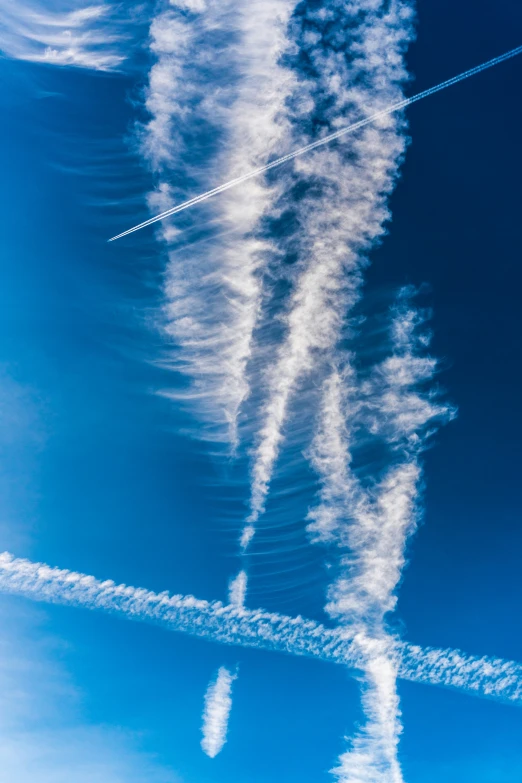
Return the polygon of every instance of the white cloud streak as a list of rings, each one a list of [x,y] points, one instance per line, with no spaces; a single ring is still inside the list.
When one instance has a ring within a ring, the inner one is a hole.
[[[396,591],[405,561],[406,541],[416,527],[418,514],[417,499],[421,476],[419,455],[435,425],[453,417],[453,410],[440,402],[426,386],[437,370],[437,361],[420,353],[427,348],[428,339],[421,329],[425,319],[409,304],[414,291],[404,288],[392,313],[392,354],[376,368],[369,382],[359,383],[349,364],[342,375],[335,368],[324,384],[320,420],[311,451],[311,461],[322,481],[318,506],[310,512],[308,529],[315,541],[333,542],[344,550],[340,565],[340,575],[329,589],[328,613],[342,625],[352,628],[365,652],[363,704],[368,722],[334,771],[340,780],[352,783],[403,783],[397,756],[398,741],[402,730],[395,683],[398,667],[394,644],[385,628],[385,618],[396,606]],[[364,489],[352,471],[349,447],[355,422],[360,425],[362,421],[400,456],[377,485]],[[349,409],[351,417],[348,424],[346,413]]]
[[[269,391],[252,470],[251,509],[241,541],[245,548],[253,536],[256,520],[263,511],[274,467],[282,441],[290,401],[302,377],[317,365],[317,354],[328,355],[338,341],[345,316],[358,297],[365,254],[384,233],[384,226],[390,215],[385,202],[394,185],[405,146],[401,117],[384,112],[373,125],[361,128],[348,145],[319,149],[296,164],[296,177],[313,188],[297,204],[300,233],[297,239],[303,270],[294,289],[286,319],[287,333],[269,380]],[[297,120],[302,122],[309,118],[311,105],[321,113],[321,119],[335,125],[341,115],[354,118],[383,111],[386,106],[399,102],[402,81],[406,78],[402,53],[412,36],[412,12],[407,4],[401,2],[381,3],[368,0],[355,5],[343,2],[330,2],[328,9],[310,10],[303,22],[303,44],[313,68],[313,76],[300,82]],[[339,55],[340,43],[347,53]],[[332,46],[332,26],[336,32]]]
[[[122,32],[122,20],[116,18],[117,8],[107,3],[87,5],[75,0],[53,5],[38,3],[26,4],[17,0],[1,0],[2,19],[0,23],[0,50],[9,58],[61,66],[71,66],[102,71],[117,70],[126,57],[125,49],[129,37]]]
[[[222,749],[226,741],[229,717],[232,705],[232,685],[237,676],[224,667],[220,667],[216,678],[210,683],[205,696],[204,705],[201,748],[209,757],[214,758]]]
[[[342,128],[269,163],[173,207],[111,238],[109,242],[116,240],[152,224],[165,219],[238,185],[242,184],[252,178],[260,176],[268,171],[335,140],[351,133],[387,115],[401,110],[421,100],[514,57],[522,53],[522,47],[518,47],[479,65],[408,98],[398,102],[372,115],[350,125]]]
[[[339,780],[351,783],[402,783],[402,776],[397,757],[397,750],[401,727],[396,684],[398,665],[393,643],[384,630],[384,615],[396,605],[394,591],[404,559],[404,540],[412,525],[412,515],[419,470],[415,464],[400,465],[390,471],[371,498],[364,491],[350,469],[350,457],[343,434],[348,432],[343,414],[342,380],[335,370],[325,384],[322,419],[312,452],[312,462],[323,478],[319,506],[308,515],[313,519],[308,528],[317,541],[332,541],[350,549],[341,560],[341,574],[330,588],[327,611],[343,627],[351,627],[365,653],[361,668],[364,673],[363,708],[368,721],[333,771]]]
[[[140,133],[142,153],[157,175],[157,189],[149,200],[152,208],[169,203],[181,191],[168,183],[199,180],[202,176],[226,179],[259,164],[268,149],[286,147],[287,124],[282,111],[295,77],[279,63],[289,44],[286,34],[287,22],[295,6],[295,0],[208,0],[190,4],[177,2],[157,16],[151,25],[150,48],[156,59],[150,74],[145,104],[151,118]],[[191,378],[192,385],[186,393],[173,392],[171,396],[193,402],[208,423],[216,427],[216,438],[226,437],[234,446],[238,443],[237,420],[240,407],[250,392],[245,370],[252,353],[252,336],[260,310],[262,293],[261,274],[268,256],[276,252],[273,243],[259,232],[260,221],[270,213],[278,190],[261,180],[249,182],[241,193],[229,193],[215,205],[211,218],[220,225],[220,235],[209,247],[199,245],[186,249],[176,249],[177,229],[166,225],[161,235],[170,252],[166,277],[164,318],[167,335],[181,351],[171,363]]]
[[[349,628],[327,628],[311,620],[225,605],[218,601],[210,602],[190,596],[171,596],[125,585],[117,585],[109,580],[101,581],[91,576],[17,558],[4,552],[0,557],[0,591],[38,601],[102,611],[137,621],[153,623],[168,629],[231,645],[259,648],[319,659],[352,667],[364,666],[364,646]],[[473,694],[522,705],[522,664],[493,658],[469,656],[457,651],[421,647],[394,640],[399,663],[398,676],[409,681],[434,684],[466,691]]]
[[[317,428],[308,456],[312,466],[320,478],[321,486],[318,496],[319,501],[309,512],[307,518],[309,522],[307,530],[314,543],[337,543],[340,535],[344,535],[347,518],[353,518],[361,509],[366,500],[358,481],[350,468],[351,460],[352,423],[361,407],[361,397],[354,371],[347,356],[343,370],[334,367],[323,383]]]
[[[244,605],[246,596],[248,579],[246,571],[241,570],[234,579],[231,580],[229,584],[229,603],[237,607],[243,607]]]
[[[402,783],[402,774],[397,758],[397,748],[400,734],[402,730],[396,684],[398,669],[398,661],[390,644],[385,640],[368,640],[368,660],[364,668],[365,680],[362,699],[363,708],[367,718],[367,723],[353,741],[349,751],[341,755],[338,766],[331,771],[341,781],[352,783]]]
[[[332,542],[348,552],[341,563],[346,573],[331,587],[328,611],[332,616],[352,622],[371,623],[378,629],[387,613],[394,610],[396,603],[395,591],[404,565],[404,551],[407,538],[415,529],[417,521],[417,496],[421,473],[419,453],[437,425],[452,418],[455,412],[450,406],[440,403],[430,390],[418,389],[437,371],[434,359],[415,356],[413,350],[417,337],[412,334],[408,344],[397,345],[394,354],[377,368],[372,382],[354,393],[353,371],[349,371],[349,391],[342,386],[345,382],[336,369],[324,383],[320,420],[311,451],[311,461],[321,480],[319,504],[310,511],[308,530],[315,541]],[[393,465],[377,485],[364,490],[352,470],[349,448],[351,433],[346,420],[347,407],[359,422],[367,416],[371,428],[394,447],[399,447],[397,454],[406,456]],[[394,331],[404,327],[414,314],[409,308],[397,312],[393,327]]]

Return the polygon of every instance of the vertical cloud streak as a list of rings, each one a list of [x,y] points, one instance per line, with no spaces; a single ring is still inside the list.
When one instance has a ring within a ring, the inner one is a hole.
[[[382,237],[389,214],[386,202],[395,182],[405,147],[402,117],[388,115],[351,137],[344,146],[317,149],[294,163],[295,178],[304,192],[295,209],[299,230],[295,239],[299,252],[301,272],[292,295],[286,318],[286,335],[269,378],[269,395],[262,414],[263,420],[254,454],[250,511],[241,540],[245,548],[254,534],[256,520],[263,511],[269,486],[281,444],[290,401],[304,375],[317,366],[320,356],[332,351],[339,338],[346,313],[358,298],[362,272],[368,250]],[[315,116],[334,126],[340,116],[347,120],[374,113],[402,98],[401,84],[406,78],[402,54],[412,36],[412,12],[409,4],[400,2],[382,3],[367,0],[361,4],[334,2],[319,10],[309,9],[295,24],[298,44],[306,54],[310,76],[301,78],[294,99],[294,123],[304,138]]]
[[[216,679],[211,682],[205,695],[205,701],[202,730],[203,736],[201,743],[202,750],[213,759],[222,749],[226,741],[229,716],[232,704],[231,694],[232,690],[232,684],[236,676],[224,667],[220,667]]]
[[[340,574],[329,589],[327,611],[340,625],[351,628],[365,656],[363,670],[366,684],[363,694],[363,705],[368,722],[334,771],[340,781],[367,783],[402,783],[402,776],[397,758],[397,746],[402,729],[395,683],[399,668],[392,638],[386,632],[385,618],[396,606],[396,591],[405,561],[406,542],[416,527],[418,515],[418,496],[422,475],[420,455],[426,441],[436,426],[452,417],[454,410],[440,402],[427,386],[437,370],[436,360],[422,354],[429,342],[422,330],[425,317],[410,305],[412,290],[404,288],[393,311],[391,330],[392,354],[373,370],[370,381],[358,383],[354,370],[348,366],[342,374],[335,368],[323,387],[322,409],[310,458],[322,481],[318,506],[310,512],[308,529],[314,540],[338,545],[344,552],[340,561]],[[379,483],[364,488],[353,472],[349,447],[355,426],[364,426],[388,447],[392,464]]]
[[[363,686],[362,705],[368,721],[362,730],[355,738],[349,751],[340,756],[338,767],[331,771],[341,781],[352,783],[402,783],[403,779],[397,756],[397,748],[400,734],[402,730],[396,684],[398,668],[397,661],[385,641],[378,643],[374,640],[368,642],[368,661],[364,668],[365,682]]]
[[[283,108],[296,77],[279,63],[290,45],[285,32],[295,4],[293,0],[203,2],[174,2],[171,8],[158,14],[151,27],[151,50],[156,59],[150,74],[146,105],[151,117],[141,132],[141,150],[157,175],[157,189],[149,199],[151,207],[166,207],[183,191],[169,182],[191,183],[203,176],[219,179],[233,177],[259,164],[272,148],[285,148],[287,131]],[[195,245],[188,251],[178,247],[178,230],[165,224],[160,234],[169,251],[164,313],[166,333],[181,352],[173,364],[191,379],[191,387],[184,393],[172,393],[193,403],[219,439],[228,439],[235,447],[238,442],[238,413],[250,390],[246,370],[252,351],[252,337],[261,304],[263,267],[275,250],[272,240],[259,229],[262,219],[271,213],[277,189],[261,179],[247,183],[241,193],[226,193],[210,210],[209,218],[220,225],[220,234],[209,247]]]
[[[234,579],[231,580],[229,584],[229,603],[234,606],[239,607],[244,607],[247,588],[248,577],[245,571],[241,570]]]

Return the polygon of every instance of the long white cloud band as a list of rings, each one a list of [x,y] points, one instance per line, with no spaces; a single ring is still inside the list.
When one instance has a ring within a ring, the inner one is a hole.
[[[364,661],[356,639],[347,628],[331,629],[299,616],[293,617],[198,599],[192,596],[170,596],[167,592],[157,593],[141,588],[115,584],[112,580],[102,581],[91,576],[17,558],[6,552],[0,555],[0,591],[44,602],[100,610],[227,644],[260,648],[319,659],[356,668]],[[450,687],[478,695],[522,705],[522,665],[501,659],[469,656],[458,651],[419,647],[395,639],[393,653],[398,657],[399,677],[406,680]]]

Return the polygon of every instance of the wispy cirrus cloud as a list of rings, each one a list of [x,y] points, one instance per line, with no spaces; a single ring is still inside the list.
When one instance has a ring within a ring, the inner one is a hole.
[[[294,162],[294,178],[305,193],[294,206],[298,229],[293,239],[299,255],[299,274],[285,315],[286,335],[277,353],[275,364],[268,377],[269,393],[263,410],[252,470],[251,508],[241,540],[245,548],[253,536],[256,520],[263,511],[274,467],[282,442],[290,401],[303,377],[318,367],[339,339],[346,314],[357,300],[367,253],[383,235],[389,215],[387,197],[393,188],[406,144],[402,116],[385,114],[372,127],[366,126],[336,147],[321,147]],[[355,5],[335,2],[319,9],[312,6],[294,20],[294,35],[299,49],[307,54],[309,76],[301,76],[293,97],[293,119],[295,132],[302,139],[308,138],[315,118],[332,128],[343,118],[344,123],[373,113],[402,98],[401,85],[406,76],[402,54],[413,35],[411,6],[404,2],[378,3],[369,0]]]
[[[323,382],[315,434],[307,455],[312,466],[319,477],[321,484],[318,494],[318,501],[309,511],[307,517],[307,530],[313,543],[337,543],[348,518],[355,515],[365,501],[360,483],[351,469],[354,423],[362,405],[360,386],[350,362],[351,357],[347,354],[341,368],[335,364]]]
[[[321,415],[311,451],[311,460],[321,479],[320,502],[310,513],[309,531],[315,541],[334,544],[341,548],[339,575],[329,589],[327,611],[340,625],[351,629],[365,653],[363,703],[368,723],[353,742],[350,750],[341,757],[336,773],[340,781],[383,782],[403,783],[397,756],[397,746],[402,729],[395,683],[399,669],[393,640],[386,631],[385,618],[396,606],[396,590],[405,562],[406,542],[416,527],[419,513],[418,498],[422,474],[420,455],[428,438],[439,424],[451,419],[455,411],[441,401],[429,385],[437,371],[437,360],[425,355],[430,339],[424,328],[425,316],[411,305],[413,289],[403,289],[392,311],[391,336],[392,354],[376,367],[368,381],[359,381],[347,358],[342,375],[335,367],[323,388]],[[354,429],[364,426],[390,448],[390,464],[381,480],[364,487],[353,472],[349,445],[354,439]]]
[[[155,173],[158,183],[148,202],[155,209],[168,207],[196,183],[234,177],[265,161],[272,149],[285,149],[288,128],[283,109],[296,77],[280,63],[283,55],[291,45],[285,33],[295,0],[240,2],[208,0],[195,3],[173,2],[168,10],[161,7],[150,28],[150,49],[154,58],[144,102],[150,117],[139,132],[141,151]],[[262,220],[272,212],[277,189],[261,179],[249,182],[241,192],[229,193],[212,206],[207,218],[220,226],[211,246],[194,244],[189,250],[179,245],[179,229],[165,224],[160,235],[168,249],[163,326],[177,353],[165,361],[185,373],[190,380],[189,390],[172,392],[171,396],[189,401],[214,431],[217,438],[238,445],[238,412],[250,393],[246,367],[252,355],[252,339],[262,301],[262,272],[268,259],[275,251],[273,240],[259,229]]]
[[[330,129],[360,116],[371,116],[375,125],[361,124],[346,147],[315,147],[308,158],[297,159],[279,184],[249,177],[241,191],[227,192],[207,213],[221,231],[211,250],[198,245],[189,252],[180,245],[178,228],[164,223],[161,237],[168,251],[163,327],[177,348],[170,362],[192,379],[189,391],[173,394],[197,406],[219,437],[238,445],[239,415],[252,387],[249,369],[263,352],[276,358],[266,371],[268,399],[262,402],[252,472],[250,513],[241,540],[246,549],[267,497],[295,393],[308,374],[329,372],[348,312],[358,297],[366,255],[383,234],[389,215],[387,205],[406,143],[401,115],[390,116],[389,106],[402,106],[403,52],[413,33],[409,3],[366,0],[361,3],[335,1],[320,9],[277,0],[237,3],[208,0],[175,0],[160,4],[150,32],[150,51],[155,59],[146,92],[147,121],[140,130],[140,147],[157,180],[148,201],[153,209],[163,209],[208,178],[220,181],[261,165],[269,156],[315,137],[317,122]],[[366,492],[351,472],[350,429],[345,416],[352,375],[350,367],[334,371],[325,385],[321,443],[315,443],[312,460],[325,476],[318,506],[310,511],[309,528],[315,537],[350,549],[329,594],[328,611],[341,628],[331,630],[305,620],[244,609],[247,575],[243,569],[230,584],[229,605],[199,601],[190,596],[172,598],[4,557],[0,569],[3,588],[36,598],[117,612],[224,642],[260,646],[323,658],[359,668],[364,674],[363,704],[368,721],[335,771],[340,780],[401,783],[397,754],[400,720],[395,677],[448,684],[515,701],[520,700],[520,668],[517,664],[468,658],[452,651],[426,651],[401,643],[386,632],[385,615],[394,608],[404,561],[405,541],[416,527],[422,470],[420,452],[433,427],[451,414],[433,395],[418,393],[418,386],[432,378],[437,363],[414,353],[415,312],[399,307],[394,324],[394,355],[379,366],[360,397],[351,396],[373,434],[385,441],[392,455],[386,474]],[[124,57],[111,6],[103,5],[40,13],[9,5],[11,25],[3,41],[6,54],[22,59],[103,70],[117,69]],[[298,257],[283,318],[283,344],[267,347],[256,333],[265,296],[270,296],[267,267],[274,278],[284,278],[278,261],[290,245]],[[213,757],[225,743],[233,674],[222,667],[207,693],[202,746]],[[282,241],[267,225],[288,212],[297,227]],[[302,56],[308,61],[304,72],[297,63]],[[343,524],[349,507],[351,525]]]
[[[201,743],[202,748],[209,757],[214,758],[222,749],[226,741],[229,716],[232,705],[232,685],[237,675],[224,667],[220,667],[217,674],[216,678],[211,681],[205,695],[205,701],[202,730],[203,737]]]
[[[380,119],[384,116],[391,114],[406,108],[410,105],[482,72],[522,53],[522,47],[518,47],[507,52],[414,95],[353,123],[294,150],[261,166],[189,199],[173,206],[158,214],[124,231],[107,241],[111,242],[188,209],[228,190],[243,184],[250,179],[260,176],[271,170],[280,166],[317,148],[336,140]]]
[[[416,528],[419,512],[418,497],[422,476],[421,453],[438,426],[454,417],[455,409],[440,400],[436,391],[429,386],[437,371],[437,361],[430,357],[419,355],[419,349],[427,349],[427,337],[422,332],[423,318],[409,303],[410,291],[404,291],[394,313],[392,328],[393,353],[375,369],[369,382],[362,384],[357,401],[360,418],[374,435],[383,440],[391,449],[391,464],[380,481],[364,489],[355,477],[343,439],[323,438],[326,415],[334,435],[346,427],[338,386],[341,382],[336,371],[325,385],[323,416],[312,452],[312,462],[321,475],[322,485],[319,507],[311,511],[312,522],[308,529],[321,540],[331,539],[348,553],[342,562],[348,575],[339,579],[331,588],[328,609],[333,616],[360,619],[379,628],[386,614],[394,610],[396,603],[395,592],[404,566],[406,541]]]
[[[396,684],[398,669],[398,662],[387,640],[367,639],[366,644],[368,656],[364,671],[364,679],[362,695],[362,704],[367,720],[362,729],[352,741],[349,751],[341,755],[337,767],[331,771],[339,780],[351,783],[402,783],[403,779],[397,756],[397,749],[400,735],[402,730]]]
[[[14,0],[1,0],[0,5],[2,16],[0,23],[0,50],[5,56],[16,59],[62,66],[71,66],[101,71],[117,70],[127,56],[128,35],[125,31],[121,16],[121,7],[104,2],[88,4],[74,0],[51,4],[39,2],[27,3]]]

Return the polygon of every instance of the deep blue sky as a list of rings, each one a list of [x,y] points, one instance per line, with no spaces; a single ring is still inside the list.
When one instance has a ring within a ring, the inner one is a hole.
[[[205,445],[181,434],[190,416],[151,392],[170,382],[153,363],[161,354],[161,339],[152,327],[163,261],[149,234],[112,246],[104,240],[144,215],[143,195],[151,185],[128,141],[141,74],[111,75],[2,59],[0,65],[3,86],[1,123],[3,244],[0,301],[1,376],[8,419],[1,448],[0,496],[2,547],[21,556],[149,588],[223,599],[230,573],[237,569],[236,523],[247,493],[246,486],[223,482],[225,468]],[[518,613],[522,600],[520,470],[522,454],[520,291],[522,286],[520,217],[522,60],[517,58],[408,109],[411,143],[392,203],[393,221],[366,274],[367,302],[376,308],[404,283],[423,285],[422,302],[433,308],[433,353],[444,360],[440,381],[460,413],[426,455],[425,521],[409,549],[409,563],[401,589],[398,616],[405,638],[415,642],[522,660]],[[174,770],[185,783],[323,781],[360,715],[356,683],[341,669],[262,652],[230,649],[76,609],[31,608],[28,633],[60,640],[55,656],[80,694],[78,709],[85,724],[121,727],[138,749],[155,754],[158,767]],[[522,713],[518,709],[420,685],[400,684],[405,730],[399,754],[409,783],[433,782],[516,783],[522,779]],[[419,0],[417,40],[408,56],[411,94],[520,44],[522,8],[513,0],[495,3]],[[227,747],[212,761],[199,748],[202,699],[208,680],[218,665],[240,663]],[[254,597],[272,608],[317,616],[323,601],[324,576],[317,565],[310,571],[310,590],[299,572],[297,596],[279,593],[260,565]],[[1,598],[10,617],[26,611],[23,600]],[[236,470],[247,481],[247,462]]]

